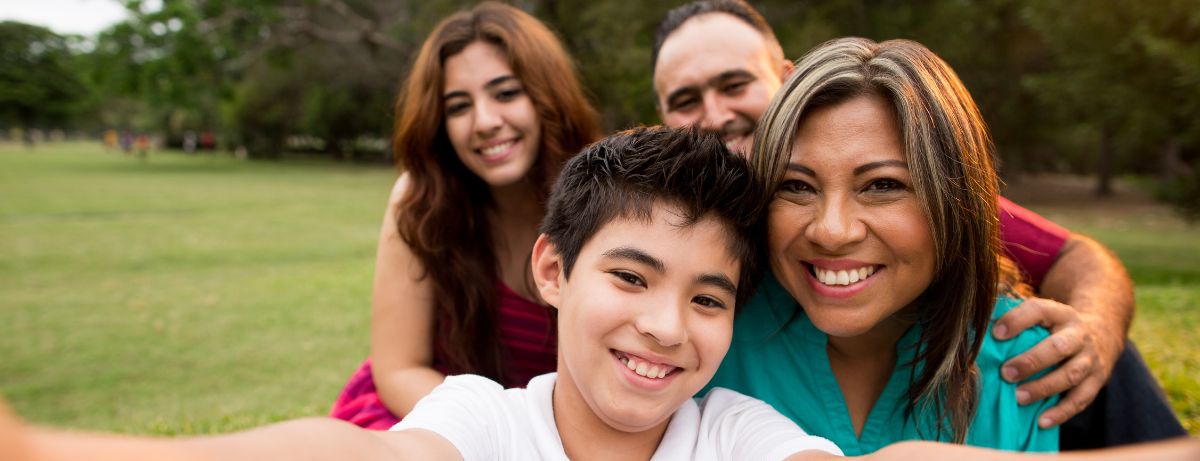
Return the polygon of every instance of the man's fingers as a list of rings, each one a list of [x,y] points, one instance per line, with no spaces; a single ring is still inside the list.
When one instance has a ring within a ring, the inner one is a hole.
[[[1038,417],[1038,426],[1045,429],[1059,425],[1081,412],[1089,406],[1103,386],[1104,382],[1097,377],[1086,379],[1068,393],[1064,395],[1057,405],[1046,410]]]
[[[1017,388],[1017,399],[1019,404],[1024,405],[1064,392],[1081,385],[1090,378],[1093,378],[1095,368],[1094,362],[1090,357],[1081,354],[1068,361],[1052,372],[1036,380],[1023,384]]]
[[[1003,340],[1011,338],[1023,331],[1035,325],[1041,325],[1049,328],[1069,322],[1072,318],[1072,312],[1069,312],[1069,307],[1049,299],[1035,298],[1029,298],[1002,316],[993,328],[992,333],[997,339]]]
[[[1083,345],[1078,329],[1066,329],[1053,334],[1025,352],[1007,361],[1001,369],[1002,377],[1009,382],[1019,382],[1040,371],[1063,361],[1079,353]]]

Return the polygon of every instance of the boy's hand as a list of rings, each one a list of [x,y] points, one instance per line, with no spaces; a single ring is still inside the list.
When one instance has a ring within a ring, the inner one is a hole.
[[[29,434],[30,430],[21,423],[9,410],[4,400],[0,397],[0,453],[5,461],[31,461],[35,459],[30,447]]]

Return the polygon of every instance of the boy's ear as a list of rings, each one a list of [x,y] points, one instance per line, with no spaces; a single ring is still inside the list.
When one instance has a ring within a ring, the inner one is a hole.
[[[562,275],[562,259],[555,246],[550,241],[546,234],[540,234],[534,246],[531,258],[533,278],[542,300],[552,307],[558,306],[561,295],[560,290],[564,279]]]

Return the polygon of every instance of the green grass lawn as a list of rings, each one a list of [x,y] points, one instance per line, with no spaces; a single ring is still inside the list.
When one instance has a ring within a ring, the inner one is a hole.
[[[299,161],[245,162],[222,156],[155,153],[145,163],[87,144],[46,145],[31,151],[0,143],[0,392],[23,418],[57,426],[135,433],[182,434],[225,432],[294,417],[324,414],[349,374],[368,351],[369,298],[375,240],[394,172],[386,167]],[[1118,251],[1138,282],[1138,315],[1132,333],[1192,433],[1200,435],[1200,351],[1194,338],[1200,322],[1200,231],[1184,226],[1159,207],[1147,205],[1114,213],[1105,208],[1020,202],[1071,228],[1094,236]]]
[[[16,145],[0,146],[0,339],[0,390],[19,414],[31,420],[62,426],[139,433],[203,433],[243,428],[292,417],[324,414],[351,371],[368,353],[369,300],[375,241],[394,172],[387,167],[308,162],[242,162],[226,156],[187,156],[175,153],[153,154],[146,163],[87,144],[59,144],[28,151]]]

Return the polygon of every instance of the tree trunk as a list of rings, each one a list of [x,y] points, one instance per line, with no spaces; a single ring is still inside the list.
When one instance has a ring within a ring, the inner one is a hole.
[[[1107,127],[1102,129],[1097,152],[1096,171],[1098,182],[1097,184],[1096,195],[1100,197],[1108,197],[1112,195],[1112,185],[1111,185],[1113,174],[1114,152],[1112,141],[1112,129]]]
[[[1178,136],[1173,136],[1165,143],[1163,152],[1161,169],[1160,174],[1163,179],[1171,179],[1187,175],[1190,173],[1188,164],[1182,160],[1182,150],[1183,144]]]

